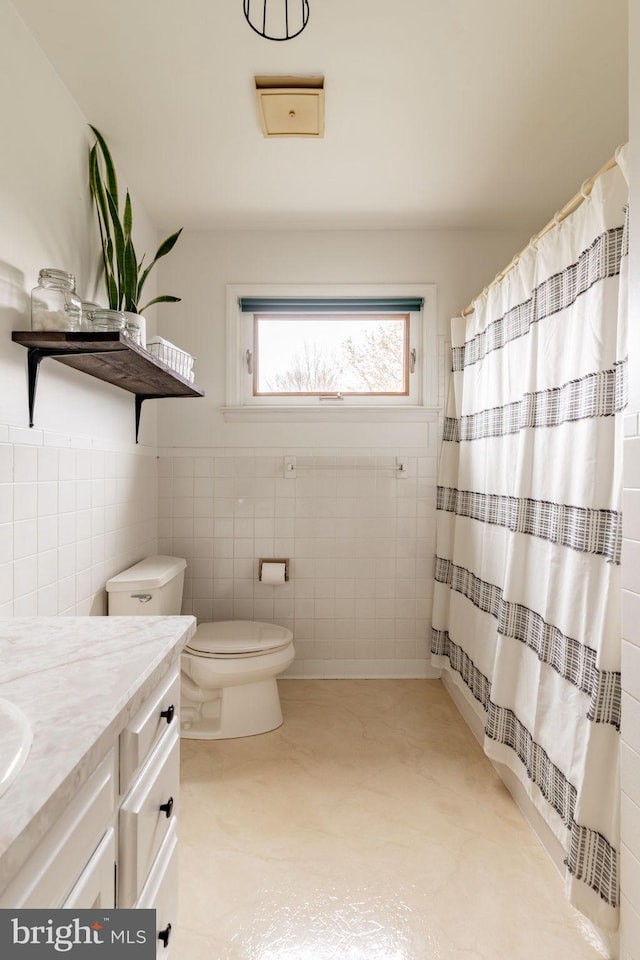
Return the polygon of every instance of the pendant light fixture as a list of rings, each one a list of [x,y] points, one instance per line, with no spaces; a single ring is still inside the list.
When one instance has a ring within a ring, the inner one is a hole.
[[[309,17],[309,5],[308,0],[243,0],[244,14],[247,21],[253,30],[266,39],[277,41],[284,41],[292,39],[300,34],[307,25]]]

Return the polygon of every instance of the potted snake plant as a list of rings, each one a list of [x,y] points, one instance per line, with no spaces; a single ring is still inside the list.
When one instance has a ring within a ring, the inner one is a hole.
[[[179,302],[181,298],[170,295],[157,296],[141,306],[143,289],[150,272],[159,259],[170,252],[179,238],[182,228],[169,236],[161,243],[152,260],[145,265],[145,255],[138,261],[132,238],[133,217],[130,193],[126,191],[122,215],[120,214],[118,181],[113,160],[105,139],[96,127],[89,125],[97,140],[89,152],[89,185],[96,209],[100,234],[106,293],[110,309],[123,312],[129,321],[140,330],[141,346],[146,347],[144,310],[154,304],[164,302]]]

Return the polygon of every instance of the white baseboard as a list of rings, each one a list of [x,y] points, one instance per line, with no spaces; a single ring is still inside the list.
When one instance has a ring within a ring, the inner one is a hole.
[[[300,660],[296,659],[290,668],[281,676],[286,679],[439,679],[442,671],[433,667],[425,660],[340,660]]]

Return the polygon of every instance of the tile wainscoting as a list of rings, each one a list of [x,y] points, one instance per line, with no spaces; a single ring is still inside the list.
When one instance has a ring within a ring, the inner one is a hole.
[[[187,558],[183,613],[195,615],[199,620],[250,619],[280,623],[293,630],[297,656],[286,676],[346,678],[369,677],[425,677],[437,675],[428,663],[435,526],[435,497],[437,462],[437,424],[424,425],[428,435],[423,448],[350,450],[252,449],[161,450],[159,465],[159,551]],[[290,557],[290,582],[275,586],[258,582],[258,559]],[[285,457],[296,457],[296,477],[285,476]],[[397,457],[406,465],[401,479],[398,474]]]
[[[106,613],[105,580],[142,557],[157,552],[157,460],[154,448],[108,448],[96,440],[60,436],[0,425],[0,617],[75,615],[101,615]]]

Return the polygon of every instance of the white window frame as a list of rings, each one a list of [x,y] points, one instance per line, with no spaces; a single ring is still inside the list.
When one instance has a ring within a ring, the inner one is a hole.
[[[226,420],[348,421],[415,420],[432,420],[438,411],[438,395],[436,286],[431,284],[230,284],[226,288],[226,381],[224,415]],[[407,297],[422,298],[423,306],[420,312],[411,314],[410,335],[410,348],[416,350],[415,370],[410,376],[412,385],[409,397],[348,396],[341,402],[322,401],[310,396],[252,396],[252,376],[247,372],[246,351],[253,350],[253,314],[241,312],[239,300],[246,297],[307,297],[311,298],[364,297]]]

